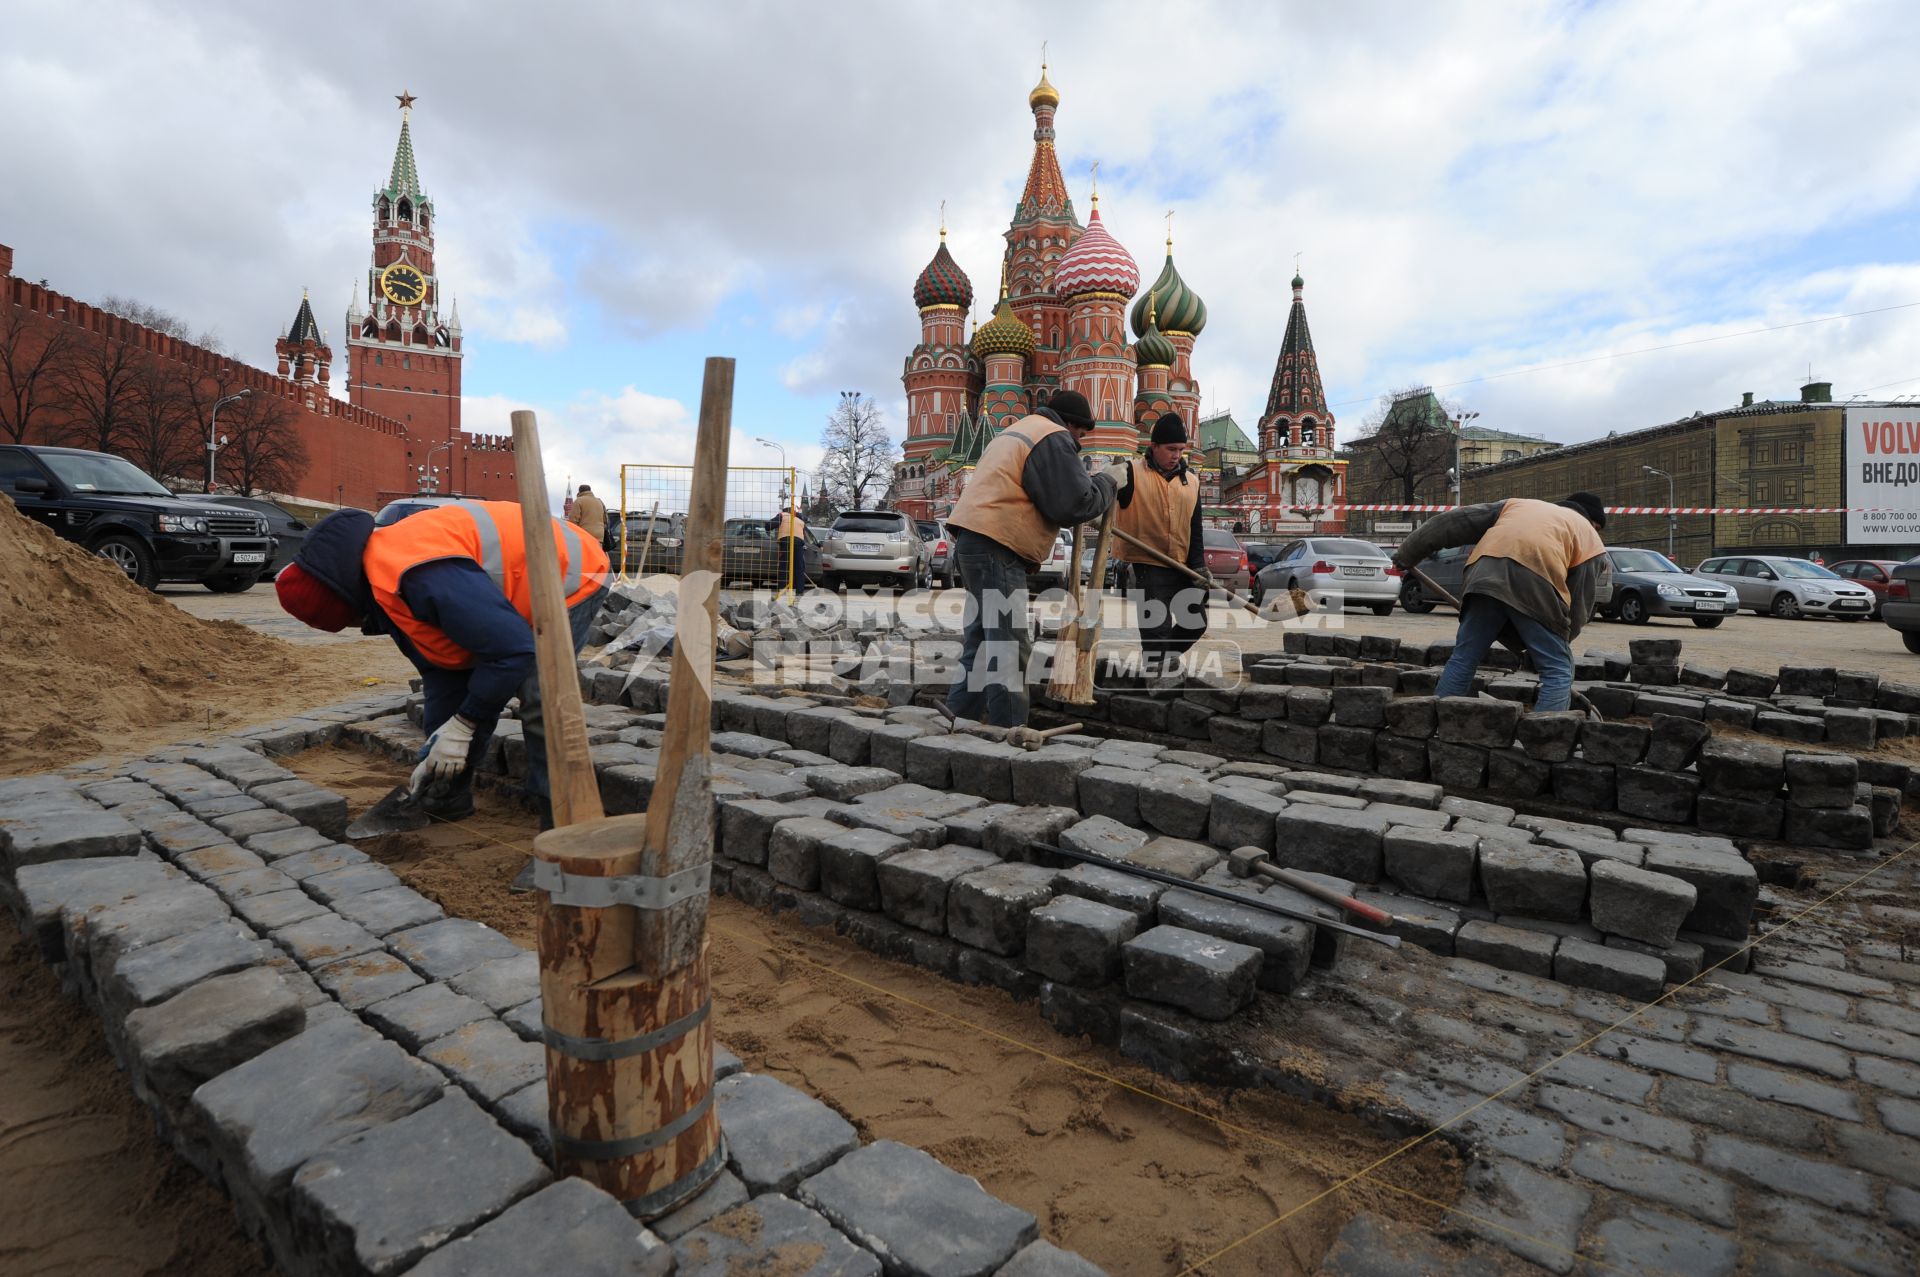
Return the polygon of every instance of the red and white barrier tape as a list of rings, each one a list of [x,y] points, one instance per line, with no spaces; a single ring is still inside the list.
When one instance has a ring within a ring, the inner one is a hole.
[[[1608,506],[1607,513],[1619,515],[1720,515],[1775,514],[1798,515],[1864,513],[1896,513],[1890,509],[1871,507],[1702,507]],[[1312,507],[1250,502],[1215,503],[1220,508],[1268,511],[1285,511],[1308,517],[1337,512],[1409,512],[1440,513],[1459,508],[1451,505],[1387,503],[1375,504],[1336,504]]]

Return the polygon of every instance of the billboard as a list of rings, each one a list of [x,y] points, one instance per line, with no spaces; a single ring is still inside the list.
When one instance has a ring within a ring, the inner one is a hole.
[[[1848,543],[1912,543],[1920,540],[1920,404],[1849,407],[1845,411],[1846,539]]]

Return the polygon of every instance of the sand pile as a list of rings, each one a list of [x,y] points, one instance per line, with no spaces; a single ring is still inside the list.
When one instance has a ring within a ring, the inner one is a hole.
[[[201,621],[134,583],[112,565],[25,516],[0,494],[0,775],[22,774],[152,741],[151,729],[177,725],[179,735],[289,714],[288,693],[298,690],[307,705],[351,695],[349,684],[337,674],[338,662],[235,623]],[[336,673],[326,694],[316,695],[312,675],[322,667]]]

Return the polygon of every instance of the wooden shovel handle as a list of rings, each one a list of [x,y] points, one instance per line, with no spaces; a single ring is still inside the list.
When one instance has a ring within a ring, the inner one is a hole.
[[[1113,535],[1154,559],[1162,566],[1181,572],[1208,589],[1221,589],[1231,603],[1244,608],[1257,616],[1264,615],[1258,605],[1248,599],[1222,587],[1208,574],[1198,571],[1118,528],[1113,528]]]

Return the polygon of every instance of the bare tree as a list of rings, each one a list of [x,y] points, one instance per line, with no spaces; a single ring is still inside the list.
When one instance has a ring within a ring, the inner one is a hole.
[[[1350,473],[1350,479],[1364,479],[1369,490],[1350,494],[1361,499],[1396,498],[1411,505],[1424,490],[1431,496],[1436,489],[1444,492],[1447,472],[1454,463],[1454,436],[1448,407],[1426,386],[1413,386],[1385,394],[1362,426],[1365,432],[1348,444],[1359,474]]]
[[[131,403],[122,437],[121,454],[164,483],[168,478],[181,479],[187,474],[196,452],[192,391],[193,371],[175,361],[150,358],[140,365],[132,381]]]
[[[220,417],[220,426],[228,441],[219,452],[221,476],[240,495],[253,495],[259,491],[291,492],[308,465],[309,452],[295,425],[298,415],[293,406],[276,395],[257,393],[229,404]]]
[[[856,392],[843,392],[841,402],[829,419],[821,440],[825,453],[818,471],[822,499],[842,509],[865,509],[869,494],[878,496],[885,491],[898,456],[898,444],[886,433],[877,404]]]
[[[105,452],[122,451],[136,410],[138,384],[152,356],[135,341],[117,333],[83,334],[78,337],[71,354],[61,362],[59,384],[66,411],[66,437],[77,445]]]
[[[63,368],[75,348],[72,330],[60,320],[37,315],[23,307],[0,303],[0,428],[15,443],[29,442],[32,435],[43,441],[56,436],[65,399],[61,386]]]
[[[132,298],[110,294],[101,298],[96,304],[97,308],[179,340],[185,341],[216,351],[221,349],[219,338],[213,330],[204,330],[198,334],[193,333],[187,321],[173,313]]]

